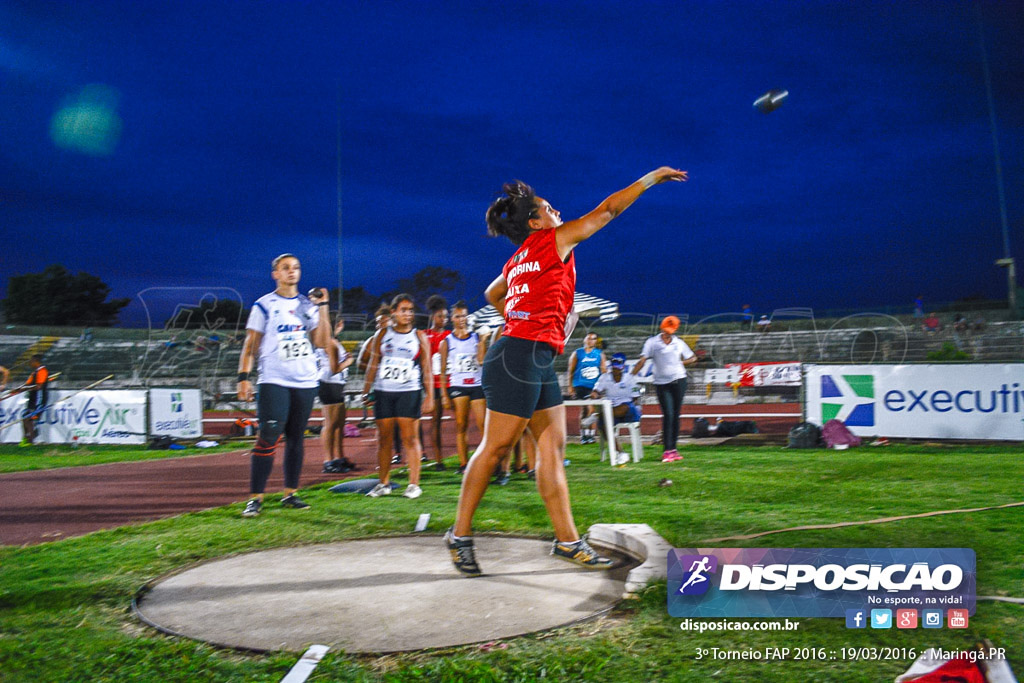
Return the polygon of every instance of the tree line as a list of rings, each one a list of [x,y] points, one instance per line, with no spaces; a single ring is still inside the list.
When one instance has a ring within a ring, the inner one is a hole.
[[[11,324],[56,326],[65,325],[96,326],[113,326],[117,324],[120,311],[129,304],[131,298],[110,298],[111,288],[98,277],[85,272],[71,273],[63,265],[54,264],[39,273],[11,276],[8,280],[7,298],[2,301],[6,321]],[[388,302],[398,293],[409,293],[421,309],[430,295],[437,294],[450,298],[460,295],[464,287],[463,277],[456,271],[442,266],[428,266],[407,278],[399,279],[392,288],[375,294],[362,286],[331,290],[331,306],[337,310],[340,302],[343,313],[372,314],[382,302]],[[204,301],[197,306],[181,309],[165,323],[168,328],[187,328],[204,326],[208,320],[222,320],[226,323],[244,325],[249,312],[236,301],[227,298],[214,301]]]

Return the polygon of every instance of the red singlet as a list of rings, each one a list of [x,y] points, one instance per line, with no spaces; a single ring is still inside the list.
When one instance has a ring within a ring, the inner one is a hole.
[[[441,341],[447,337],[452,331],[444,329],[437,331],[429,328],[425,331],[430,347],[432,368],[434,384],[435,388],[441,388],[441,381],[442,369],[440,365],[440,355],[439,350]]]
[[[558,256],[555,228],[534,231],[502,269],[508,285],[505,309],[505,336],[544,342],[553,347],[561,355],[565,345],[565,320],[573,305],[576,277],[574,251],[564,263]]]

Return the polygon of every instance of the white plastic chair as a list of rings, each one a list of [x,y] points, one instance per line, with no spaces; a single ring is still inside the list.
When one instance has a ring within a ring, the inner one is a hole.
[[[614,425],[614,444],[613,448],[618,457],[623,458],[616,462],[612,462],[612,466],[626,463],[628,456],[619,446],[619,437],[628,433],[632,449],[632,458],[634,463],[639,463],[643,456],[643,445],[641,435],[640,422],[626,422]],[[599,429],[598,435],[601,446],[601,463],[607,459],[607,445]]]

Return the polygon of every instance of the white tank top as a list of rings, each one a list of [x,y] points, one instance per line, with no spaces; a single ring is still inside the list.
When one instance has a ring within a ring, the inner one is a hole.
[[[458,339],[453,332],[444,339],[448,346],[447,363],[447,371],[450,376],[450,387],[469,387],[480,386],[482,371],[477,355],[480,342],[480,338],[474,331],[465,339]]]
[[[330,373],[330,366],[329,357],[325,349],[316,348],[315,353],[318,366],[320,383],[339,384],[343,385],[347,382],[348,374],[348,368],[345,369],[338,373]],[[346,349],[334,339],[330,341],[337,346],[339,358],[339,363],[343,362],[347,359],[349,355]]]
[[[406,333],[398,333],[389,328],[382,340],[380,350],[381,355],[373,387],[377,391],[400,392],[421,390],[423,387],[419,356],[421,351],[420,339],[415,328]]]

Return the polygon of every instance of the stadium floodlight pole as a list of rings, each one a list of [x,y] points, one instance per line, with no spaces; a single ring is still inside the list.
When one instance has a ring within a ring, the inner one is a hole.
[[[339,317],[343,310],[343,274],[342,231],[342,178],[341,151],[341,86],[339,81],[337,88],[337,121],[336,144],[336,187],[337,225],[338,291],[339,291],[337,308]]]
[[[996,260],[995,265],[1007,268],[1008,288],[1008,305],[1013,314],[1017,314],[1015,262],[1010,252],[1009,241],[1009,236],[1000,148],[999,147],[990,71],[986,47],[985,46],[981,7],[980,3],[976,5],[978,21],[979,43],[981,51],[993,148],[1003,241],[1003,258]]]

